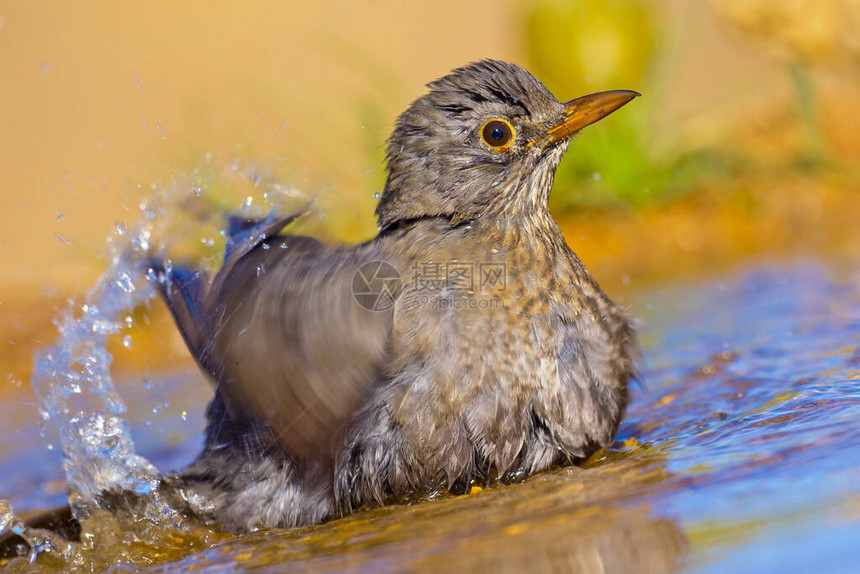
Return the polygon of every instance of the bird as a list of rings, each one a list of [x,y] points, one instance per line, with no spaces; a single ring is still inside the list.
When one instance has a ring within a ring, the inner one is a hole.
[[[574,135],[640,95],[627,89],[600,92],[562,103],[524,67],[497,60],[482,60],[465,65],[436,80],[397,119],[387,146],[387,180],[376,209],[378,236],[358,245],[326,245],[314,238],[292,234],[286,228],[308,210],[256,219],[230,218],[223,264],[213,277],[191,265],[151,263],[152,277],[195,360],[216,386],[208,407],[204,450],[190,465],[163,478],[193,515],[231,532],[316,524],[360,509],[466,491],[476,485],[516,482],[550,467],[577,463],[612,445],[628,402],[628,384],[637,378],[638,346],[633,322],[604,292],[566,242],[547,205],[556,170]]]

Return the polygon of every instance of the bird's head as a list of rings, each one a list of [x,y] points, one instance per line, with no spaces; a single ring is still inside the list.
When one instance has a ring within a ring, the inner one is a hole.
[[[380,228],[384,229],[399,221],[431,216],[449,217],[454,225],[494,213],[528,213],[546,209],[555,170],[573,135],[582,128],[606,116],[639,95],[634,91],[620,90],[597,93],[564,103],[559,102],[541,82],[521,67],[501,61],[485,60],[462,67],[428,85],[430,92],[414,102],[398,119],[388,147],[388,176],[384,191],[376,211]]]

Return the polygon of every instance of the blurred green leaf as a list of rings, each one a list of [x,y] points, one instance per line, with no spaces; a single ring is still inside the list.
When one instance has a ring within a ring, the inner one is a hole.
[[[563,159],[557,174],[553,205],[555,209],[571,208],[582,205],[641,204],[675,195],[726,169],[724,158],[715,150],[677,150],[659,157],[652,153],[646,120],[650,109],[647,100],[649,91],[657,92],[652,74],[653,60],[662,56],[654,23],[653,6],[633,0],[576,0],[572,1],[541,0],[531,4],[524,15],[525,41],[531,69],[556,94],[566,100],[592,92],[610,89],[635,89],[643,92],[647,97],[632,103],[598,125],[587,130],[573,142],[571,152]]]

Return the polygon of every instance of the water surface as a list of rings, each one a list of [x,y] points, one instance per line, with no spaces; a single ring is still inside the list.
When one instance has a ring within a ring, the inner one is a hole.
[[[774,265],[760,265],[687,284],[649,289],[632,297],[631,312],[640,319],[645,358],[644,385],[637,388],[613,452],[593,457],[584,467],[557,469],[516,485],[474,489],[469,495],[370,510],[320,526],[226,538],[203,551],[197,542],[158,558],[169,563],[134,567],[154,572],[242,570],[316,572],[358,569],[370,572],[436,571],[457,566],[474,570],[608,571],[664,572],[679,569],[695,572],[756,571],[853,571],[860,535],[860,266],[807,259]],[[210,392],[200,376],[192,368],[120,380],[118,387],[131,409],[128,417],[138,451],[163,470],[189,462],[199,448],[202,413]],[[34,417],[5,403],[0,408],[16,430],[5,431],[0,456],[3,492],[19,509],[46,507],[63,501],[57,452],[45,450]],[[106,563],[117,549],[103,548]]]

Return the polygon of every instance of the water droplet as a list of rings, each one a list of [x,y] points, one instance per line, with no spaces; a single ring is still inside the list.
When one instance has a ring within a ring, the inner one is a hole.
[[[61,243],[67,246],[70,242],[66,237],[59,233],[55,233],[54,235],[57,240]]]
[[[137,290],[131,277],[128,273],[123,272],[119,276],[114,283],[116,285],[126,293],[130,294]]]
[[[257,266],[256,272],[258,277],[264,275],[266,271],[265,268],[264,264],[261,264]]]
[[[253,203],[253,197],[249,196],[245,198],[244,205],[246,208],[251,207],[251,206]]]
[[[264,250],[268,250],[270,249],[270,245],[269,244],[264,242],[262,245],[262,249]]]
[[[132,339],[130,335],[125,335],[122,340],[122,344],[124,348],[129,349],[132,347]]]
[[[380,199],[381,197],[381,193],[377,192],[374,194],[374,198],[376,199]]]
[[[64,215],[61,211],[57,210],[55,210],[56,216],[56,221],[58,222],[63,220],[64,219]]]
[[[214,244],[214,240],[210,238],[204,237],[202,238],[201,239],[201,243],[208,247],[212,247]]]
[[[115,227],[115,231],[118,236],[122,236],[126,235],[127,231],[127,226],[122,222],[118,222]]]
[[[182,410],[180,413],[180,417],[183,421],[187,420],[187,412],[186,410]]]
[[[130,328],[133,326],[134,322],[133,318],[131,315],[127,315],[124,319],[124,320],[126,327]]]

